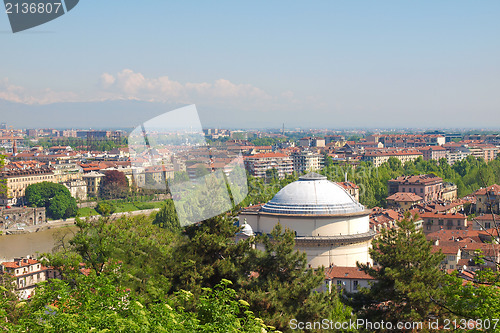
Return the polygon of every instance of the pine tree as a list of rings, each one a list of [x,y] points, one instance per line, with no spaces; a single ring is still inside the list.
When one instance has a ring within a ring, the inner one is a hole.
[[[441,263],[444,257],[441,253],[432,253],[430,244],[423,233],[415,228],[415,219],[410,219],[408,213],[403,220],[399,222],[397,228],[383,230],[380,236],[372,242],[373,247],[370,251],[371,258],[378,264],[377,268],[364,264],[358,264],[359,268],[374,278],[376,282],[368,289],[362,289],[357,295],[351,295],[351,304],[361,317],[368,318],[372,321],[381,320],[395,322],[403,320],[408,321],[424,321],[436,316],[440,316],[445,310],[436,303],[443,299],[444,293],[441,287],[445,281],[445,273],[440,270]]]
[[[153,223],[172,232],[176,233],[180,232],[181,228],[173,200],[172,199],[168,199],[165,204],[156,215],[153,221]]]
[[[319,321],[324,318],[328,318],[331,313],[329,306],[334,303],[335,294],[329,294],[325,292],[316,292],[324,280],[324,268],[315,270],[307,268],[307,254],[295,250],[295,234],[290,230],[285,230],[278,223],[269,235],[263,235],[257,240],[264,245],[264,251],[259,253],[251,260],[252,268],[259,275],[248,279],[246,283],[242,283],[241,297],[249,301],[251,310],[271,324],[280,330],[288,331],[290,320],[294,319],[307,322]]]

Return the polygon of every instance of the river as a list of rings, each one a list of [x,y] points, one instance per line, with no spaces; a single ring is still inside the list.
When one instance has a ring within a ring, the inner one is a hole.
[[[69,239],[72,234],[76,231],[77,227],[73,225],[74,226],[69,226],[54,228],[36,232],[14,235],[0,235],[0,263],[4,261],[11,261],[16,257],[25,257],[28,255],[36,256],[36,253],[52,252],[53,249],[62,237],[67,237],[64,239]]]

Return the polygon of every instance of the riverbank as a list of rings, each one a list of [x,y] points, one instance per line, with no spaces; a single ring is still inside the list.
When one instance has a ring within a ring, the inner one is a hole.
[[[14,235],[27,234],[46,230],[51,229],[74,225],[76,218],[71,218],[63,220],[53,220],[39,225],[27,226],[22,229],[13,228],[1,230],[3,236]],[[148,215],[154,212],[158,212],[161,208],[152,208],[154,209],[138,210],[134,211],[122,212],[115,213],[110,216],[113,218],[118,218],[122,216]],[[85,218],[95,219],[99,218],[99,215],[92,215],[94,216],[80,217]]]

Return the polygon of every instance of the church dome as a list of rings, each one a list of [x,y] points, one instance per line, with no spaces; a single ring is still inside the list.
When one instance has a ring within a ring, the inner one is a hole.
[[[327,180],[325,176],[320,175],[316,173],[309,173],[300,177],[300,179],[286,186],[282,189],[268,202],[262,207],[261,211],[276,214],[301,215],[334,215],[356,213],[365,211],[365,207],[358,202],[343,188],[339,185]]]

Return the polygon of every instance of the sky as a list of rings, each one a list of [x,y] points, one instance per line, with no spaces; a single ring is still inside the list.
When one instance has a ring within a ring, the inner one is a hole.
[[[18,127],[98,127],[135,127],[137,123],[185,105],[196,104],[203,127],[253,128],[258,127],[307,127],[330,128],[363,127],[425,127],[434,128],[459,127],[500,128],[498,113],[500,106],[500,1],[472,1],[451,0],[391,1],[178,1],[82,0],[74,9],[56,20],[26,31],[12,34],[6,13],[0,13],[0,119]]]

